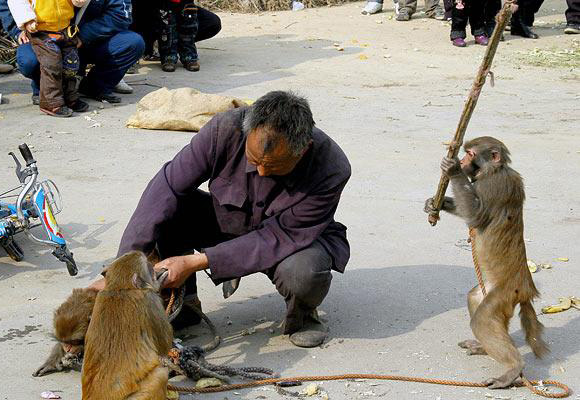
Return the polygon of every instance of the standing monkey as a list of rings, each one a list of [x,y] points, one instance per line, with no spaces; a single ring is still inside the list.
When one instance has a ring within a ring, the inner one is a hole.
[[[468,293],[468,307],[471,319],[470,325],[477,340],[466,340],[459,343],[460,347],[468,349],[468,354],[487,354],[509,368],[501,377],[484,381],[491,389],[508,387],[522,374],[524,363],[508,332],[508,326],[516,305],[520,304],[520,317],[526,340],[537,357],[541,357],[549,351],[542,337],[543,325],[538,321],[531,301],[539,295],[528,268],[523,233],[523,204],[525,199],[524,186],[521,176],[509,166],[510,161],[508,148],[500,141],[491,137],[480,137],[467,142],[464,147],[466,154],[462,160],[445,157],[441,164],[441,169],[449,177],[455,198],[445,197],[442,209],[464,219],[470,229],[475,230],[475,251],[479,259],[487,293],[484,297],[478,285]],[[433,198],[425,202],[425,213],[433,211]]]
[[[173,334],[171,326],[168,321],[158,292],[161,282],[156,279],[153,268],[143,253],[134,251],[120,257],[102,271],[105,277],[105,287],[97,296],[93,312],[85,340],[85,354],[82,371],[82,400],[166,400],[168,369],[161,365],[160,358],[166,356],[171,347]]]

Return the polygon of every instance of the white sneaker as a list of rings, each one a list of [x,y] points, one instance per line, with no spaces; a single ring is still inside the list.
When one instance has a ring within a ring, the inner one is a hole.
[[[399,13],[399,4],[398,0],[393,0],[394,8],[395,15],[398,15]]]
[[[383,5],[384,4],[372,1],[368,1],[367,3],[361,12],[364,15],[369,15],[377,13],[381,11],[382,11]]]
[[[122,94],[129,94],[133,93],[133,88],[130,86],[122,79],[115,87],[113,90],[114,92]]]
[[[305,6],[302,2],[298,1],[293,1],[292,4],[292,11],[299,11],[304,9],[305,7]]]

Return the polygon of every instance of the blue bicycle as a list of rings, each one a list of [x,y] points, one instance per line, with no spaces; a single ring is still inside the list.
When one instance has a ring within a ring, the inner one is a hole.
[[[72,277],[78,273],[78,268],[54,217],[61,211],[61,198],[57,187],[51,180],[37,181],[38,173],[36,163],[28,146],[24,143],[18,147],[26,165],[24,169],[15,154],[11,151],[9,155],[13,158],[16,165],[16,174],[20,182],[19,186],[0,194],[0,245],[14,261],[20,261],[25,257],[19,245],[15,242],[14,237],[18,232],[23,232],[34,241],[54,248],[52,254],[60,261],[66,264],[69,273]],[[31,229],[38,226],[43,226],[44,238],[39,238],[32,233]],[[15,203],[2,201],[8,198],[17,198]],[[20,190],[18,194],[13,193]]]

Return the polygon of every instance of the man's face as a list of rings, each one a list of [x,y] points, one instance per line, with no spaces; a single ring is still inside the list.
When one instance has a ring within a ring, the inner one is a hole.
[[[267,138],[267,128],[259,127],[249,133],[246,142],[246,157],[249,163],[256,167],[259,176],[283,176],[289,174],[296,166],[306,151],[306,150],[299,156],[294,155],[289,149],[286,139],[282,137],[273,148],[266,152],[264,150]]]

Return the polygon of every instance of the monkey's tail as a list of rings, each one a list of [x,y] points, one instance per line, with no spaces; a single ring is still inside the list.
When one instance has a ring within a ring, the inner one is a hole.
[[[549,352],[548,346],[542,338],[544,327],[538,320],[532,304],[530,300],[520,303],[520,318],[522,327],[525,333],[526,341],[532,349],[537,358],[541,358]]]

